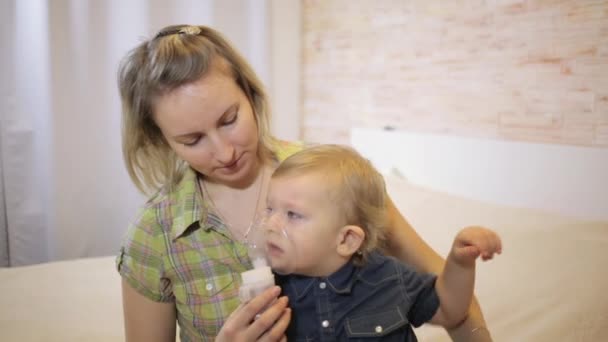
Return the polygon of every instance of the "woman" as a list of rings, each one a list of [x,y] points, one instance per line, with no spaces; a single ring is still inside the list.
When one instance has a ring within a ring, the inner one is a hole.
[[[277,141],[269,133],[267,99],[260,81],[247,63],[218,32],[203,26],[170,26],[160,31],[155,38],[140,44],[125,57],[119,71],[119,85],[123,108],[123,151],[129,175],[140,190],[153,194],[129,229],[116,262],[122,279],[126,334],[128,341],[174,341],[177,318],[182,341],[254,341],[274,341],[283,339],[290,317],[287,298],[278,298],[280,288],[271,288],[244,306],[238,300],[239,273],[251,268],[244,243],[256,212],[263,208],[270,173],[285,158],[301,148],[298,144]],[[391,202],[387,214],[391,224],[389,249],[392,254],[425,272],[440,272],[444,262],[417,234]],[[479,308],[474,302],[467,320],[450,332],[455,341],[492,341]]]

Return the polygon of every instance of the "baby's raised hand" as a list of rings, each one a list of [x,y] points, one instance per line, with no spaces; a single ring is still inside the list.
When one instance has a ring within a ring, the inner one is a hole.
[[[472,264],[480,255],[483,261],[491,260],[495,254],[501,254],[502,248],[500,237],[494,232],[486,228],[473,226],[462,229],[457,235],[453,244],[451,253],[454,260],[460,264]]]

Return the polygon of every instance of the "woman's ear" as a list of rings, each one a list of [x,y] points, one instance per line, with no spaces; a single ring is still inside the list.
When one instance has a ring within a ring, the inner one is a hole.
[[[342,227],[338,235],[337,248],[338,254],[344,257],[349,257],[356,253],[362,245],[365,238],[365,232],[361,227],[353,225],[348,225],[343,227]]]

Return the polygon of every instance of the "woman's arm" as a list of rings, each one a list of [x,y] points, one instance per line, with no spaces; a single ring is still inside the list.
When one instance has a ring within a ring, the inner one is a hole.
[[[122,282],[122,292],[126,342],[132,342],[147,341],[154,342],[175,342],[176,328],[176,309],[174,303],[161,303],[153,301],[140,294],[134,289],[123,279]]]
[[[445,260],[436,252],[420,237],[395,206],[389,197],[387,206],[388,210],[389,230],[388,252],[402,261],[415,267],[418,271],[439,274],[443,269]],[[469,309],[467,319],[456,327],[447,331],[454,342],[491,342],[492,340],[490,333],[486,328],[486,323],[477,300],[474,296],[472,303]]]

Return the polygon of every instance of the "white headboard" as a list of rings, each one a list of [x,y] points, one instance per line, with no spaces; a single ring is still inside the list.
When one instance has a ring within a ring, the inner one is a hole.
[[[608,221],[608,149],[516,142],[458,137],[443,135],[355,128],[351,132],[351,145],[369,159],[382,171],[395,169],[412,183],[453,194],[503,205],[541,209],[590,220]]]

